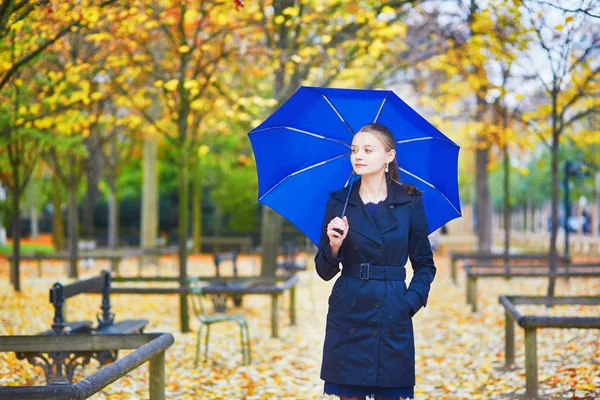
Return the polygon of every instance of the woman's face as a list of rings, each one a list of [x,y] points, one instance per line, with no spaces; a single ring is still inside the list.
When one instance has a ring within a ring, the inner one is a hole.
[[[351,147],[352,148],[351,163],[356,174],[361,176],[384,173],[384,169],[388,162],[391,162],[395,156],[395,150],[386,151],[382,142],[373,134],[369,132],[359,132],[354,136]]]

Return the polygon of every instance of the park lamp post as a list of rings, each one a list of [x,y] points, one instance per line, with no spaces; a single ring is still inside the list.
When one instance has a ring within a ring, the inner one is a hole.
[[[570,197],[569,190],[569,179],[571,175],[576,178],[580,178],[590,175],[591,165],[581,161],[573,161],[567,160],[564,165],[564,176],[563,180],[564,194],[564,219],[563,223],[565,234],[565,243],[564,256],[569,257],[569,220],[570,216],[569,197]]]

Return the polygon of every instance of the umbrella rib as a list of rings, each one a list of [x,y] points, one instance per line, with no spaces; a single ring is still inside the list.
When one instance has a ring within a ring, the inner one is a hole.
[[[389,91],[388,93],[383,100],[381,105],[375,118],[373,122],[376,123],[378,119],[389,94]]]
[[[436,190],[441,194],[457,213],[459,216],[462,215],[445,195],[432,184],[429,182],[423,179],[412,173],[401,167],[397,168],[403,172],[417,179],[427,185]]]
[[[434,140],[439,140],[449,144],[456,147],[460,147],[455,143],[447,138],[443,138],[439,137],[429,136],[430,137],[425,137],[410,139],[397,141],[396,143],[401,144],[412,142],[414,141],[429,140],[433,139]]]
[[[349,125],[343,118],[341,115],[332,103],[327,97],[326,95],[320,92],[319,92],[323,97],[326,101],[331,107],[340,119],[347,127],[354,136],[355,134],[355,133]]]
[[[431,136],[429,137],[425,137],[410,139],[404,140],[400,140],[396,142],[398,144],[409,143],[409,142],[427,140],[433,139],[435,138]]]
[[[343,144],[348,147],[351,147],[347,142],[337,139],[330,138],[325,136],[291,127],[280,125],[282,126],[276,126],[254,130],[249,134],[253,134],[258,132],[276,129],[286,129],[300,133],[315,137],[321,139],[327,140]]]
[[[258,199],[258,201],[260,201],[272,191],[289,178],[295,175],[299,174],[308,170],[322,165],[327,163],[328,162],[344,157],[348,156],[350,153],[345,153],[335,157],[325,160],[315,164],[309,166],[295,172],[287,176],[282,179],[265,193],[265,194]]]

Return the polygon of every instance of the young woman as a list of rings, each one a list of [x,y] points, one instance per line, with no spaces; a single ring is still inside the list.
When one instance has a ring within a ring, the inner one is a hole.
[[[326,281],[332,279],[340,270],[340,261],[343,267],[330,295],[321,371],[321,378],[325,381],[324,394],[338,396],[343,400],[363,400],[368,396],[379,400],[413,398],[415,381],[415,354],[412,318],[426,304],[431,284],[436,272],[428,235],[428,227],[421,193],[413,186],[400,183],[393,135],[385,126],[374,123],[363,127],[353,138],[351,161],[355,173],[361,176],[354,183],[344,218],[340,217],[348,192],[348,187],[331,193],[327,203],[322,233],[315,261],[317,273]],[[414,272],[410,285],[406,286],[405,264],[409,258]]]

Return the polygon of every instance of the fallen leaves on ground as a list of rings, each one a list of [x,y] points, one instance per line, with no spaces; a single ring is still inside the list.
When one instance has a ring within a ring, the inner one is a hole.
[[[198,323],[194,319],[191,333],[179,333],[178,297],[171,295],[112,295],[111,301],[118,320],[143,317],[150,320],[146,332],[171,332],[176,342],[166,352],[166,396],[170,399],[326,399],[322,394],[323,383],[319,377],[328,296],[334,281],[324,282],[311,270],[299,274],[301,282],[297,292],[298,326],[289,326],[289,296],[284,296],[279,313],[280,339],[270,338],[270,298],[266,296],[247,296],[242,308],[228,311],[244,315],[249,322],[252,345],[252,365],[242,367],[238,329],[234,324],[218,324],[211,329],[209,362],[194,366]],[[523,329],[515,328],[516,354],[515,366],[504,369],[504,310],[497,300],[500,294],[544,295],[548,283],[545,279],[510,280],[496,279],[479,281],[479,312],[473,314],[465,303],[464,275],[455,287],[449,278],[448,259],[436,256],[438,271],[427,306],[414,317],[417,363],[417,384],[415,390],[417,399],[504,399],[521,398],[525,385]],[[600,343],[597,330],[569,329],[538,329],[538,361],[540,394],[551,399],[600,399]],[[0,335],[33,334],[49,328],[52,321],[52,308],[48,301],[48,290],[55,281],[68,282],[63,276],[64,267],[53,263],[44,266],[44,278],[36,278],[37,266],[26,263],[22,294],[15,294],[7,282],[7,265],[0,264],[0,273],[5,278],[0,284]],[[146,363],[92,397],[96,399],[129,399],[148,398],[148,367]],[[41,370],[24,361],[17,360],[13,353],[0,353],[0,385],[44,385],[45,381]],[[94,319],[100,304],[99,295],[82,295],[68,301],[68,319]],[[557,315],[598,316],[598,307],[561,306],[548,309],[542,306],[518,306],[522,313],[529,315]],[[600,280],[572,279],[557,281],[557,295],[599,295]],[[215,273],[209,256],[193,257],[190,262],[191,275]],[[242,256],[239,262],[241,273],[257,273],[257,260]],[[94,361],[85,368],[77,371],[76,381],[95,372],[100,367]],[[97,263],[90,269],[83,271],[82,278],[95,274],[107,264]],[[137,263],[131,259],[123,268],[126,274],[137,274]],[[163,273],[175,274],[175,266],[172,261],[161,267]],[[157,270],[150,265],[146,274],[151,275]]]

